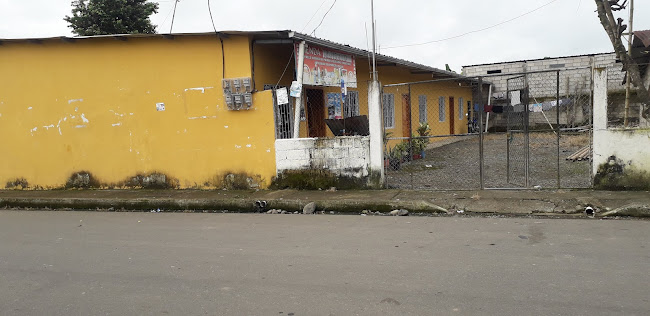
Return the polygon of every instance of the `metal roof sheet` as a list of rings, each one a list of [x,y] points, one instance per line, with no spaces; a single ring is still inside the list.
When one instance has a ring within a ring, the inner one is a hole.
[[[123,39],[134,38],[166,38],[200,36],[214,36],[227,37],[231,35],[239,35],[252,36],[258,39],[278,39],[303,40],[308,43],[322,46],[354,55],[358,57],[369,57],[370,53],[369,51],[338,43],[287,30],[272,30],[270,31],[222,31],[218,32],[184,33],[150,34],[120,34],[89,36],[66,37],[66,36],[53,37],[0,39],[0,45],[4,42],[37,42],[53,40],[59,40],[71,42],[78,40],[83,40],[109,38]],[[413,70],[429,73],[439,78],[455,78],[463,80],[472,80],[462,75],[452,72],[389,56],[380,54],[376,54],[376,58],[377,62],[398,65]]]
[[[650,30],[645,30],[641,31],[635,31],[634,33],[635,43],[637,39],[646,47],[646,48],[650,46]]]

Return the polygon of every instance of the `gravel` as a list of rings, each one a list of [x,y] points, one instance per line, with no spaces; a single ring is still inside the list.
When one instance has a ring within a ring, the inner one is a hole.
[[[399,170],[388,169],[386,172],[388,188],[424,190],[451,190],[480,189],[479,144],[479,136],[445,138],[441,146],[432,141],[425,153],[425,158],[402,163]],[[506,133],[488,134],[484,136],[484,182],[486,188],[525,188],[525,162],[526,148],[523,134],[516,134],[508,141]],[[529,188],[553,189],[557,188],[558,162],[558,148],[556,135],[551,132],[530,133],[529,141],[530,145]],[[591,188],[591,161],[567,161],[565,158],[585,146],[589,145],[589,134],[562,135],[559,148],[560,160],[560,182],[562,188]],[[508,161],[507,157],[508,143],[510,141],[510,177],[507,176]]]

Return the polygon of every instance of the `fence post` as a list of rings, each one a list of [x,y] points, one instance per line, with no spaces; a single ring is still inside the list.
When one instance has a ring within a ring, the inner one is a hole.
[[[558,70],[556,74],[556,113],[557,147],[557,188],[560,189],[561,187],[561,177],[560,156],[560,142],[561,140],[560,117],[559,111],[560,107],[560,71]]]
[[[368,111],[370,142],[370,173],[371,181],[370,186],[380,188],[384,186],[385,182],[384,162],[383,151],[383,130],[382,113],[383,115],[381,100],[381,84],[377,81],[369,81],[368,98]]]
[[[593,176],[597,173],[599,164],[606,162],[607,158],[599,154],[609,145],[607,144],[602,144],[599,139],[600,134],[607,129],[607,108],[608,104],[607,85],[608,73],[606,68],[595,68],[593,76],[594,87],[593,96],[593,150],[592,157],[593,157],[592,172]]]
[[[479,76],[478,81],[479,107],[478,111],[479,121],[479,167],[480,187],[481,191],[485,189],[484,182],[484,149],[483,136],[484,138],[483,131],[483,113],[484,109],[483,100],[483,78]]]

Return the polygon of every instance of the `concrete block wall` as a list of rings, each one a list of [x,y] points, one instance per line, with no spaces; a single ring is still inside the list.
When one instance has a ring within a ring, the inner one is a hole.
[[[597,67],[609,67],[609,73],[608,88],[612,91],[624,89],[621,84],[624,77],[620,64],[616,62],[616,53],[606,53],[603,54],[540,59],[534,60],[467,66],[463,67],[463,74],[469,77],[487,76],[489,71],[501,70],[502,77],[497,75],[483,79],[493,84],[493,93],[503,92],[507,90],[507,79],[513,77],[506,74],[552,70],[561,70],[560,77],[560,97],[580,93],[588,93],[591,85],[591,70],[592,62]],[[555,96],[556,91],[554,73],[529,75],[529,82],[531,97],[544,98]]]
[[[343,136],[345,137],[326,138],[314,138],[280,139],[276,140],[275,145],[277,174],[289,170],[298,170],[321,169],[327,170],[337,175],[342,176],[360,178],[367,177],[370,163],[370,138],[366,136]]]

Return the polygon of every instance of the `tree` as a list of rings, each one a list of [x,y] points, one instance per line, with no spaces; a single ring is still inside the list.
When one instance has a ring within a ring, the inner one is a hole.
[[[158,12],[158,4],[149,2],[146,0],[76,0],[72,2],[72,16],[67,16],[63,19],[68,22],[74,33],[81,36],[103,35],[112,34],[152,34],[156,32],[156,26],[151,23],[150,15]]]
[[[621,4],[619,0],[595,0],[597,7],[598,16],[602,25],[609,37],[618,58],[623,64],[623,68],[629,73],[631,82],[637,89],[637,94],[646,105],[650,103],[650,94],[643,81],[638,65],[628,53],[621,39],[622,34],[628,26],[623,24],[623,18],[614,19],[613,12],[625,9],[628,0],[624,0]],[[643,113],[644,118],[650,118],[650,106]]]

